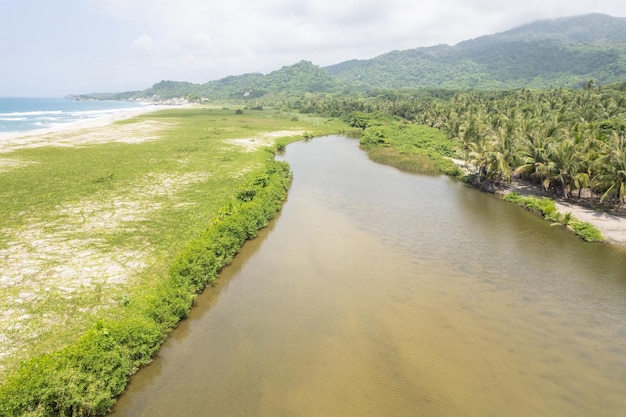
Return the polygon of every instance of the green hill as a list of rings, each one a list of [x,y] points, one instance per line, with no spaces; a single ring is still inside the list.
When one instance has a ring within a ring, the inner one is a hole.
[[[139,99],[160,101],[177,98],[220,100],[249,99],[272,95],[295,96],[311,93],[332,93],[360,90],[393,89],[433,89],[465,90],[469,89],[496,90],[524,88],[543,89],[552,87],[579,88],[592,79],[597,85],[626,81],[626,19],[599,14],[592,14],[533,22],[505,32],[461,42],[454,46],[442,45],[390,52],[368,60],[351,60],[323,68],[308,61],[303,61],[267,74],[254,73],[232,76],[202,84],[174,81],[162,81],[145,90],[115,94],[90,94],[74,97],[78,99]]]
[[[263,96],[267,94],[280,94],[299,95],[307,93],[329,93],[338,92],[348,87],[330,73],[308,61],[303,61],[296,64],[284,67],[268,74],[252,73],[228,77],[203,84],[196,84],[178,81],[162,81],[143,91],[109,94],[92,93],[72,97],[78,99],[102,99],[147,100],[162,101],[177,98],[188,98],[194,100],[202,98],[213,100],[249,99]]]
[[[581,16],[540,21],[522,26],[509,31],[465,41],[453,46],[443,45],[390,52],[369,60],[352,60],[324,68],[343,82],[362,88],[418,88],[437,87],[455,89],[496,89],[560,87],[577,88],[590,79],[602,84],[626,79],[626,19],[599,14]]]

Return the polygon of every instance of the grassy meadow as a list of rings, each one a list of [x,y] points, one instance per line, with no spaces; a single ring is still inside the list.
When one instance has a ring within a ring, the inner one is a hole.
[[[176,257],[190,241],[198,237],[225,206],[234,199],[241,183],[273,157],[273,150],[288,142],[306,137],[342,131],[348,127],[335,120],[273,111],[234,110],[195,107],[157,111],[106,126],[56,133],[0,149],[0,272],[0,383],[17,370],[21,361],[61,349],[73,343],[99,322],[129,315],[129,300],[151,296],[151,292],[168,273]]]

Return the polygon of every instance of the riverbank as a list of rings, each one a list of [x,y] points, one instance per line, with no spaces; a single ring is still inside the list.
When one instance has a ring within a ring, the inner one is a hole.
[[[216,415],[221,416],[413,416],[520,417],[531,415],[582,417],[618,415],[625,409],[626,380],[622,379],[626,357],[621,346],[626,346],[626,285],[622,271],[626,256],[607,245],[584,244],[570,234],[514,207],[441,175],[412,175],[369,161],[355,141],[344,137],[327,137],[290,144],[280,159],[289,162],[295,177],[279,219],[257,240],[246,246],[218,281],[218,288],[200,296],[188,319],[175,330],[153,364],[139,372],[118,402],[111,417]]]
[[[555,205],[558,211],[563,214],[571,213],[573,217],[580,221],[590,223],[600,231],[608,243],[626,247],[626,216],[622,213],[610,212],[598,209],[591,208],[585,205],[577,204],[575,200],[566,200],[555,196],[542,190],[540,186],[518,179],[513,179],[510,184],[506,184],[498,189],[497,193],[501,195],[505,195],[510,192],[516,192],[523,196],[527,196],[548,197],[555,201]]]
[[[544,190],[538,185],[515,177],[510,183],[503,183],[495,189],[496,194],[503,196],[509,193],[514,192],[522,196],[546,197],[553,200],[558,211],[564,215],[570,213],[576,219],[580,221],[589,223],[598,229],[605,239],[607,243],[616,245],[626,248],[626,213],[620,212],[612,212],[591,207],[589,205],[577,204],[576,200],[566,200]],[[459,159],[449,158],[452,161],[465,172],[471,172],[465,162]]]
[[[268,182],[275,169],[263,174],[267,160],[278,140],[285,144],[308,135],[322,135],[346,129],[339,121],[312,116],[300,116],[272,111],[246,111],[239,115],[234,110],[203,107],[190,107],[126,114],[123,118],[94,120],[71,129],[54,129],[42,134],[14,134],[0,145],[0,193],[3,203],[0,214],[0,382],[14,375],[22,361],[28,364],[39,356],[45,362],[56,352],[76,349],[75,344],[103,333],[100,323],[135,317],[138,306],[168,294],[159,289],[162,281],[169,273],[181,251],[218,217],[230,216],[239,195],[246,199],[257,194],[256,188]],[[141,337],[142,319],[127,324]],[[251,236],[254,227],[245,225],[246,235]],[[124,330],[114,325],[107,330],[115,329],[125,334]],[[102,363],[112,359],[103,357]]]
[[[369,124],[365,122],[361,123],[365,128],[360,141],[362,149],[366,150],[373,161],[393,166],[404,171],[429,174],[442,173],[459,177],[476,171],[471,167],[466,166],[465,162],[450,155],[457,153],[453,145],[440,130],[424,126],[399,124],[393,121],[385,120]],[[626,216],[579,205],[572,200],[563,200],[543,192],[540,187],[515,178],[511,183],[492,188],[496,193],[504,195],[510,192],[516,192],[523,196],[549,197],[555,201],[556,209],[565,216],[569,212],[577,221],[589,223],[601,232],[606,242],[626,247]]]

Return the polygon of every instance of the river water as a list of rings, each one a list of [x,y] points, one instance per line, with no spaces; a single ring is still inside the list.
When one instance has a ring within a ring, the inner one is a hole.
[[[342,137],[327,137],[289,145],[283,158],[291,164],[295,177],[287,202],[277,219],[243,250],[222,273],[217,286],[202,293],[190,316],[170,337],[153,363],[135,375],[112,415],[117,416],[301,416],[305,417],[342,416],[521,416],[616,417],[626,413],[626,252],[609,246],[584,243],[560,227],[552,227],[533,215],[446,177],[413,175],[371,162],[358,147],[358,141]]]

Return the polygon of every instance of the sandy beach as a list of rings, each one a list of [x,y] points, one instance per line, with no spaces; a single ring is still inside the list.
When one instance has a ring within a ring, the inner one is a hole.
[[[105,116],[57,126],[51,128],[34,130],[25,132],[4,132],[0,133],[0,154],[4,153],[8,153],[18,149],[38,147],[41,146],[64,146],[68,147],[84,145],[92,143],[101,143],[105,141],[113,141],[112,137],[106,138],[101,135],[90,135],[89,132],[98,130],[104,132],[103,128],[116,122],[159,110],[181,106],[149,105],[142,107],[123,109],[112,114]],[[123,135],[116,134],[117,137],[123,140]],[[2,168],[2,163],[0,159],[0,171]]]

